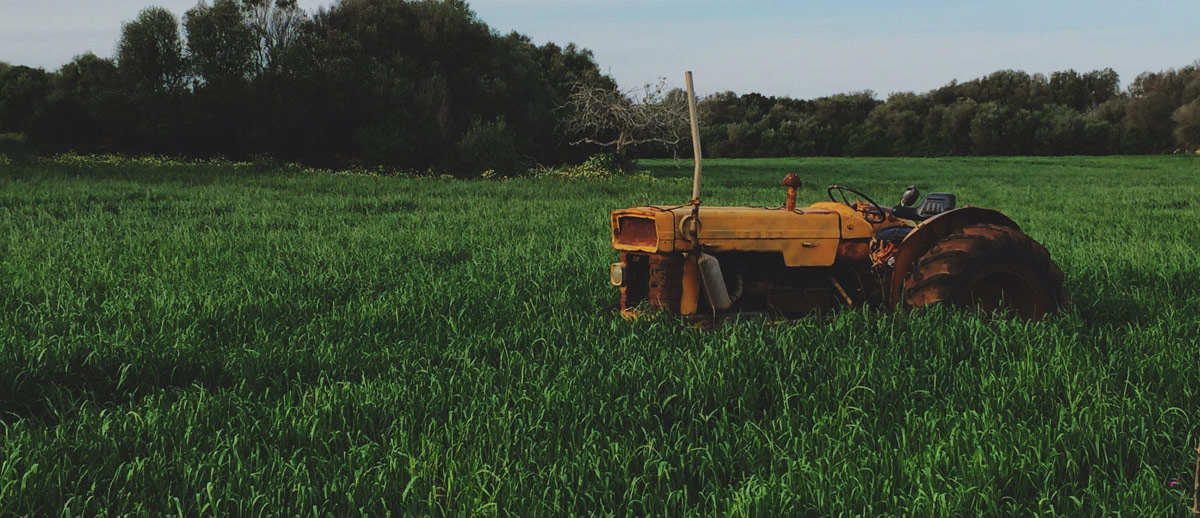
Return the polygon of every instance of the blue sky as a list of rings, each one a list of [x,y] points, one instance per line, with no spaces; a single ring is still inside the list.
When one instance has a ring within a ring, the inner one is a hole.
[[[1102,0],[1090,1],[925,2],[843,1],[589,0],[476,0],[470,3],[480,18],[501,32],[516,30],[538,42],[575,43],[593,50],[601,67],[628,88],[664,76],[671,85],[682,85],[683,70],[694,70],[699,94],[726,90],[806,97],[869,89],[883,96],[896,91],[926,91],[954,79],[965,80],[1006,68],[1045,73],[1070,68],[1083,71],[1112,66],[1125,84],[1142,71],[1182,67],[1200,58],[1200,1],[1120,2]],[[86,49],[110,57],[122,23],[150,3],[145,0],[0,0],[0,61],[55,68]],[[194,0],[157,1],[178,14],[195,4]],[[329,5],[329,1],[301,0],[303,6]]]

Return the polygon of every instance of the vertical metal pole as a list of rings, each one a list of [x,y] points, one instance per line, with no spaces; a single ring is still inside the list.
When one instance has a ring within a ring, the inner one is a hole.
[[[692,138],[694,157],[694,173],[692,193],[692,203],[698,203],[700,198],[700,179],[702,168],[702,159],[696,105],[696,98],[693,85],[692,72],[687,70],[686,74],[686,83]]]

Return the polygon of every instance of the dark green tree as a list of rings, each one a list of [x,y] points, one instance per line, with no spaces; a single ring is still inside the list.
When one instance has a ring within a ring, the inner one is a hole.
[[[41,69],[22,66],[6,66],[0,69],[0,132],[19,132],[28,128],[31,122],[44,107],[51,88],[51,76]]]
[[[122,83],[123,105],[127,107],[122,125],[131,128],[121,146],[125,151],[171,154],[185,153],[189,151],[187,106],[188,65],[176,16],[160,6],[143,9],[136,18],[123,26],[121,37],[117,45],[117,70]]]
[[[186,84],[188,66],[177,20],[171,12],[161,7],[150,7],[141,11],[135,20],[123,25],[121,37],[117,44],[117,63],[122,76],[137,97],[144,97],[181,92]]]
[[[246,82],[255,68],[255,54],[259,50],[254,30],[248,25],[240,4],[234,0],[216,0],[212,5],[200,4],[185,13],[183,25],[187,34],[187,48],[194,76],[202,85],[219,88],[235,88]]]
[[[1092,71],[1084,74],[1083,79],[1088,93],[1089,103],[1085,108],[1089,109],[1103,103],[1120,95],[1118,74],[1110,68],[1106,68],[1102,70]]]
[[[1093,97],[1090,87],[1081,75],[1072,69],[1052,73],[1049,80],[1049,88],[1053,102],[1067,107],[1078,112],[1090,108],[1093,104]]]
[[[52,89],[46,100],[46,107],[27,128],[30,138],[44,151],[74,150],[82,152],[117,150],[130,131],[130,118],[126,115],[125,94],[120,81],[116,65],[112,60],[100,58],[91,53],[84,53],[62,66],[52,80]]]
[[[1182,151],[1200,153],[1200,98],[1180,107],[1172,114],[1172,118],[1175,123],[1174,135],[1177,148]]]
[[[206,155],[220,154],[242,158],[256,151],[252,138],[255,128],[262,124],[260,114],[255,114],[251,84],[252,77],[259,69],[256,56],[261,47],[247,17],[249,11],[243,10],[243,5],[236,0],[216,0],[211,6],[202,3],[184,13],[183,24],[187,34],[188,56],[192,72],[192,93],[187,111],[188,123],[187,139],[192,153]]]
[[[972,143],[972,150],[974,154],[987,155],[997,155],[1004,154],[1008,147],[1006,130],[1007,122],[1013,111],[1005,105],[995,101],[990,101],[979,105],[977,110],[971,121],[969,132]]]
[[[1121,121],[1121,132],[1120,147],[1122,153],[1137,154],[1160,153],[1170,151],[1174,146],[1174,122],[1171,117],[1177,106],[1172,100],[1168,92],[1153,90],[1138,90],[1142,93],[1131,98],[1124,105],[1124,116]]]

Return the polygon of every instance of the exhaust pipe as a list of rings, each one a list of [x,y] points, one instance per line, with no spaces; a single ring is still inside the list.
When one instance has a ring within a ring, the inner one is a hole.
[[[729,293],[717,258],[702,251],[699,241],[698,231],[699,227],[700,181],[702,169],[702,158],[695,95],[691,70],[685,73],[694,158],[694,170],[691,205],[693,222],[691,237],[697,259],[696,263],[700,274],[700,279],[709,302],[715,311],[727,311],[741,295],[743,287],[740,275],[738,277],[738,283],[733,294]]]
[[[733,295],[729,293],[718,260],[715,256],[701,252],[698,257],[697,264],[700,273],[701,281],[710,304],[716,311],[727,311],[742,295],[743,287],[742,280],[739,274]]]
[[[694,156],[694,172],[691,203],[698,205],[700,200],[700,180],[702,168],[702,163],[701,148],[699,136],[698,121],[694,89],[692,75],[692,71],[686,71],[685,73],[693,148]]]
[[[730,297],[717,258],[709,254],[701,252],[697,263],[701,276],[702,283],[708,300],[714,309],[724,311],[730,308],[733,302]]]

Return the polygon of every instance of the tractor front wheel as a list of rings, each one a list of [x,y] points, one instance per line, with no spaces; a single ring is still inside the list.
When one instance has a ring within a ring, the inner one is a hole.
[[[938,303],[946,303],[961,307],[976,308],[989,315],[999,309],[1011,310],[1027,319],[1038,320],[1070,301],[1063,287],[1063,274],[1044,247],[1017,229],[991,224],[979,224],[966,227],[938,241],[917,261],[904,283],[904,305],[913,308]]]

